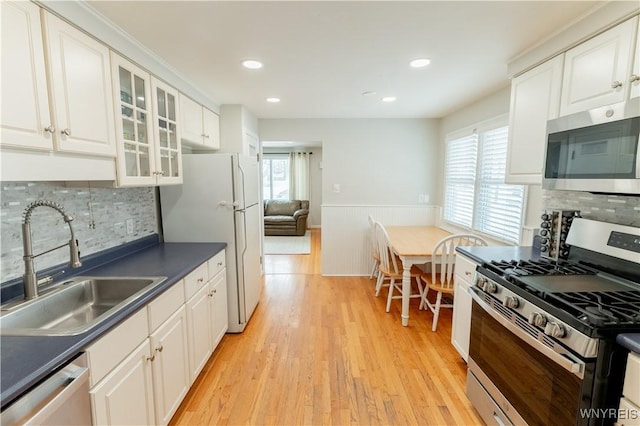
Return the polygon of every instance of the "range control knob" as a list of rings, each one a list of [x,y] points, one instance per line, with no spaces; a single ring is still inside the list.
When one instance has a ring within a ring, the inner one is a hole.
[[[509,308],[516,309],[519,305],[519,301],[517,297],[513,296],[508,296],[503,300],[503,305]]]
[[[481,277],[477,277],[476,282],[476,286],[482,289],[484,289],[485,283],[486,283],[489,281],[485,278]]]
[[[528,322],[531,324],[536,326],[543,327],[547,324],[547,320],[545,316],[543,314],[536,312],[532,312],[529,317]]]
[[[552,336],[550,337],[560,338],[564,337],[566,335],[566,331],[562,325],[555,322],[548,322],[545,327],[544,332],[547,335]]]
[[[487,281],[484,286],[484,291],[486,291],[488,293],[492,294],[497,292],[497,285],[494,283],[490,281]]]

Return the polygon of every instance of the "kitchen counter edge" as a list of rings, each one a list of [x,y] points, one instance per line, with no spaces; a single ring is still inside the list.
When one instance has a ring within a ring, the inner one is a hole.
[[[87,332],[73,336],[0,336],[0,367],[2,372],[0,380],[2,410],[26,391],[63,365],[104,334],[147,304],[207,260],[226,248],[226,243],[165,243],[155,245],[87,271],[83,271],[83,275],[102,276],[167,276],[163,283],[146,293],[135,302],[103,323]]]

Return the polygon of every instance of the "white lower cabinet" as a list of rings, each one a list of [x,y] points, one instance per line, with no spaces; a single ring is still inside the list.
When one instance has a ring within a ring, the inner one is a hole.
[[[186,286],[185,286],[187,301],[186,305],[189,343],[189,368],[191,383],[193,383],[226,332],[228,327],[226,273],[225,264],[225,252],[222,251],[200,267],[185,278]]]
[[[167,425],[178,408],[190,387],[187,350],[187,337],[186,314],[184,306],[177,310],[167,321],[151,334],[150,339],[153,355],[152,365],[155,401],[156,420],[155,425]]]
[[[94,423],[100,425],[148,425],[155,424],[155,416],[151,362],[151,353],[149,339],[145,339],[143,343],[98,384],[90,390]]]
[[[212,300],[212,307],[211,311],[213,328],[212,327],[213,348],[215,349],[228,329],[227,291],[226,270],[222,270],[211,282]]]
[[[169,423],[188,391],[226,331],[228,324],[227,312],[225,254],[224,250],[206,262],[101,338],[85,349],[89,362],[93,425],[165,425]]]
[[[467,363],[468,357],[471,320],[472,298],[468,291],[469,287],[473,285],[473,277],[477,263],[461,254],[457,253],[456,257],[454,281],[455,283],[453,310],[452,331],[451,341],[453,345]]]
[[[640,426],[640,354],[631,352],[628,355],[623,391],[623,396],[620,401],[618,416],[617,426]]]
[[[201,288],[186,304],[187,315],[189,350],[189,364],[190,382],[193,383],[211,355],[213,350],[212,341],[212,323],[210,319],[212,315],[211,308],[211,304],[210,289],[208,285]]]

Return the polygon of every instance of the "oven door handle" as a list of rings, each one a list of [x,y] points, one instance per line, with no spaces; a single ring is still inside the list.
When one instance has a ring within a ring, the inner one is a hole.
[[[523,330],[503,316],[486,303],[477,293],[479,290],[472,286],[468,290],[474,301],[495,320],[530,346],[568,371],[582,379],[584,376],[584,371],[585,363],[574,356],[569,351],[558,352],[550,348]]]

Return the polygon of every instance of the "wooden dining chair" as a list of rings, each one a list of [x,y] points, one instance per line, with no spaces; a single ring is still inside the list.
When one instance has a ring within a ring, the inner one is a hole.
[[[376,223],[375,219],[370,215],[368,216],[369,230],[369,241],[371,245],[371,254],[373,261],[371,270],[370,279],[376,278],[376,284],[379,277],[379,273],[378,266],[379,268],[380,259],[378,253],[378,249],[376,241],[376,231],[375,227]]]
[[[403,268],[401,259],[394,253],[384,226],[380,223],[376,221],[375,228],[376,230],[375,237],[378,249],[378,254],[380,259],[379,268],[379,276],[376,285],[376,296],[378,296],[381,289],[384,285],[385,279],[389,283],[387,285],[389,289],[386,307],[386,312],[390,312],[391,300],[402,298],[402,290]],[[422,271],[416,266],[412,264],[411,273],[411,282],[415,280],[418,290],[416,294],[411,293],[409,297],[422,299],[423,293],[423,287],[420,278]],[[398,295],[394,296],[394,291],[398,291]]]
[[[432,331],[436,331],[440,310],[442,308],[453,308],[452,301],[443,304],[443,295],[453,297],[454,293],[454,278],[455,248],[459,246],[486,246],[487,242],[483,239],[477,236],[470,234],[455,234],[444,238],[437,243],[432,251],[431,268],[430,273],[421,273],[421,279],[426,285],[421,299],[420,309],[424,309],[428,308],[433,314]],[[431,303],[427,297],[430,290],[435,290],[437,294],[435,303]]]

